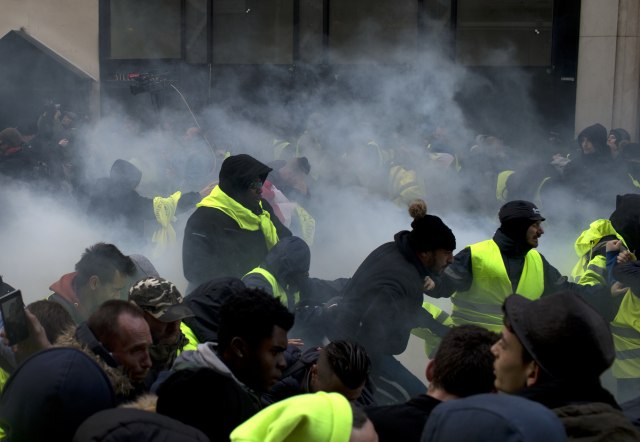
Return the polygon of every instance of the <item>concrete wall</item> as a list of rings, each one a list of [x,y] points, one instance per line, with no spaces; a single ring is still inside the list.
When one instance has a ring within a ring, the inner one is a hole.
[[[2,9],[0,16],[0,37],[10,31],[24,28],[26,32],[88,74],[95,79],[99,79],[98,36],[99,0],[2,0],[0,4]]]
[[[640,69],[640,8],[638,0],[582,0],[580,28],[575,126],[576,133],[587,126],[599,122],[609,128],[622,127],[628,130],[634,140],[638,140]]]

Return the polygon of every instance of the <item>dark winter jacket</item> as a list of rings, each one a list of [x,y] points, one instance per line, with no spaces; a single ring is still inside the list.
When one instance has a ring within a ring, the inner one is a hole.
[[[172,442],[208,442],[209,438],[199,430],[167,416],[148,411],[131,408],[115,408],[96,413],[84,422],[78,429],[72,441],[77,442],[132,442],[143,441]]]
[[[183,321],[193,332],[200,343],[209,342],[217,342],[217,335],[219,324],[219,313],[222,303],[230,296],[234,293],[245,288],[244,282],[236,278],[217,278],[209,281],[199,286],[185,297],[184,301],[185,305],[191,309],[194,314],[194,317],[184,318]]]
[[[577,140],[579,147],[583,137],[588,138],[594,146],[595,152],[588,154],[584,154],[580,146],[580,153],[564,168],[562,180],[578,201],[591,201],[608,207],[614,199],[619,187],[611,184],[611,180],[617,180],[619,174],[611,174],[607,184],[595,178],[608,171],[608,167],[613,166],[613,160],[607,142],[607,132],[603,125],[595,124],[584,129],[578,136]]]
[[[608,287],[604,285],[586,286],[579,285],[568,281],[567,277],[561,275],[559,271],[548,262],[545,257],[541,254],[544,276],[544,290],[542,296],[568,290],[578,292],[588,302],[602,314],[612,315],[609,303]],[[461,292],[468,291],[473,281],[471,254],[470,248],[466,247],[454,256],[454,262],[446,268],[442,275],[435,280],[436,286],[434,290],[428,292],[429,296],[436,298],[449,297],[456,291]],[[517,288],[524,266],[525,256],[531,248],[517,243],[498,229],[494,234],[493,239],[499,247],[514,294]]]
[[[640,434],[620,410],[619,406],[611,394],[601,386],[598,379],[590,381],[575,379],[571,382],[558,380],[548,380],[539,382],[519,392],[518,395],[542,404],[556,413],[565,427],[569,440],[598,441],[640,441]]]
[[[242,278],[246,273],[259,265],[265,258],[268,252],[264,234],[260,229],[253,231],[242,229],[235,220],[220,210],[210,207],[198,207],[190,217],[185,228],[183,246],[183,271],[191,289],[213,278],[228,277]],[[266,177],[271,169],[248,155],[238,155],[226,159],[221,170],[219,183],[220,189],[235,201],[242,192],[247,190],[252,179]],[[267,211],[280,239],[292,234],[279,220],[271,207],[263,198],[262,208]],[[228,161],[242,156],[233,162]]]
[[[7,435],[7,440],[18,442],[25,441],[70,441],[76,430],[85,419],[96,412],[116,406],[114,392],[107,376],[95,361],[79,350],[68,348],[53,348],[36,353],[24,362],[9,379],[0,398],[0,423]]]
[[[640,296],[640,261],[627,262],[629,263],[617,264],[613,267],[613,278],[623,284],[623,286],[628,287],[638,296]]]
[[[483,394],[443,402],[432,411],[420,440],[426,442],[445,442],[454,441],[477,442],[492,442],[496,441],[507,442],[563,442],[567,440],[562,424],[552,412],[539,404],[516,396],[505,394]]]
[[[365,412],[374,425],[380,442],[394,442],[401,440],[404,442],[419,442],[423,430],[431,412],[441,401],[425,394],[422,394],[411,399],[405,403],[393,405],[371,407],[365,408]]]
[[[409,231],[401,231],[395,235],[394,241],[384,244],[373,251],[358,268],[345,289],[343,297],[338,307],[333,339],[342,339],[353,340],[363,345],[370,355],[398,355],[406,349],[411,329],[418,327],[430,328],[444,335],[448,329],[435,321],[422,307],[424,278],[431,275],[427,268],[421,263],[409,244]]]
[[[142,178],[142,172],[134,165],[124,160],[119,159],[113,165],[109,177],[98,180],[89,202],[88,211],[97,220],[103,224],[121,223],[133,239],[140,241],[144,238],[145,221],[155,221],[153,199],[142,196],[135,190]],[[182,195],[178,202],[176,214],[195,207],[201,196],[196,192],[189,192]]]

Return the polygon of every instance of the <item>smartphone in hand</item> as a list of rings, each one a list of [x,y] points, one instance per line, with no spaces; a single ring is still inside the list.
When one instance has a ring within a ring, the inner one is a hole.
[[[20,289],[16,290],[0,297],[0,312],[4,325],[5,335],[9,341],[10,346],[16,344],[28,338],[29,334],[27,319],[24,309],[25,308]]]

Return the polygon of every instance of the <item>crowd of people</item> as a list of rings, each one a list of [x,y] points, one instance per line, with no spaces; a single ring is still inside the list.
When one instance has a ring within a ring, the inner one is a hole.
[[[116,239],[88,246],[71,272],[52,282],[48,298],[29,304],[24,311],[29,336],[15,343],[5,338],[0,347],[0,427],[6,440],[348,441],[536,441],[541,440],[640,441],[640,263],[634,254],[640,247],[640,197],[634,169],[640,150],[625,130],[593,125],[578,134],[578,155],[561,153],[543,161],[521,155],[495,136],[478,136],[470,150],[458,149],[442,127],[410,146],[386,147],[372,141],[341,152],[329,145],[317,117],[296,142],[278,140],[260,155],[214,149],[196,128],[187,129],[181,142],[199,147],[185,148],[167,162],[174,176],[156,176],[158,194],[145,194],[139,187],[146,167],[134,155],[112,161],[109,175],[88,185],[78,147],[77,115],[54,108],[42,112],[31,136],[13,127],[0,132],[0,180],[7,185],[19,183],[54,194],[63,192],[91,214],[96,225],[115,227]],[[330,183],[358,186],[407,208],[412,219],[410,229],[389,233],[390,240],[371,251],[352,275],[334,280],[310,276],[311,258],[325,219],[317,215],[312,191]],[[575,241],[576,264],[566,277],[538,251],[551,198],[559,189],[573,196],[575,204],[601,206],[600,214]],[[499,226],[491,238],[459,248],[454,230],[426,205],[444,206],[445,198],[472,214],[497,211]],[[188,284],[183,291],[159,272],[147,255],[149,243],[160,245],[182,238],[182,270]],[[425,384],[395,357],[405,352],[412,333],[425,342]],[[433,182],[444,175],[466,174],[472,181],[446,191]],[[360,161],[367,166],[337,178],[336,163]],[[613,394],[601,385],[601,376],[610,369],[617,386]],[[621,172],[605,183],[593,176],[615,167]],[[11,274],[4,274],[0,294],[12,293]],[[449,312],[435,305],[435,298],[449,298],[453,307]],[[122,253],[121,244],[138,247],[136,255]],[[181,212],[187,220],[183,232],[174,221]]]

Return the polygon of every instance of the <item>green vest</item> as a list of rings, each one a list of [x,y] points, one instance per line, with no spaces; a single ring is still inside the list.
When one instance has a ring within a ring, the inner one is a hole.
[[[611,324],[616,356],[612,369],[614,377],[618,379],[635,378],[640,378],[640,299],[629,290],[628,290],[623,299],[617,314]]]
[[[495,332],[500,332],[503,324],[503,317],[502,306],[504,301],[513,291],[498,245],[491,239],[470,245],[473,278],[471,286],[467,292],[455,292],[451,299],[453,304],[452,317],[454,325],[473,324],[483,327]],[[526,254],[524,265],[517,288],[515,292],[532,300],[538,299],[544,291],[544,279],[543,264],[541,256],[536,250],[532,249]]]
[[[265,269],[260,267],[256,267],[245,275],[246,276],[250,274],[255,273],[262,275],[266,279],[270,285],[274,296],[277,299],[291,311],[295,310],[295,306],[299,301],[300,295],[298,291],[293,294],[293,299],[290,299],[285,289],[280,285],[275,276]]]

